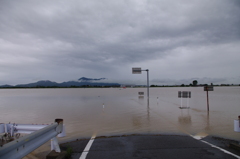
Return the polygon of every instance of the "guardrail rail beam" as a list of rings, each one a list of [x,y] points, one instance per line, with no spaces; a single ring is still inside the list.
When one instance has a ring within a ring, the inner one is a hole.
[[[20,159],[39,147],[51,139],[55,140],[54,141],[54,147],[53,147],[56,152],[60,152],[60,149],[57,140],[56,136],[62,132],[63,130],[63,120],[61,119],[56,119],[54,124],[47,126],[28,135],[22,137],[18,139],[1,146],[0,149],[0,159]],[[11,131],[9,132],[13,133],[14,127],[14,125],[10,125]]]

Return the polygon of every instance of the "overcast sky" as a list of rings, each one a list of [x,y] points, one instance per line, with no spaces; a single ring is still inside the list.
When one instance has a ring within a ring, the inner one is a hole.
[[[132,83],[138,84],[146,83],[146,71],[139,75],[132,74],[132,67],[140,67],[144,69],[149,69],[150,84],[189,84],[195,79],[200,83],[212,83],[216,84],[227,83],[240,84],[240,0],[234,0],[111,0],[64,0],[51,1],[47,0],[36,1],[30,0],[0,0],[0,85],[7,84],[15,85],[35,82],[41,80],[49,80],[57,82],[76,80],[81,77],[96,78],[107,78],[109,82]]]

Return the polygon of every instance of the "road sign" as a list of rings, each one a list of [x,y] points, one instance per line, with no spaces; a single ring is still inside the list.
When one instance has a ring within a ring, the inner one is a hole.
[[[188,98],[191,98],[191,92],[189,91],[178,91],[178,98],[181,98],[181,107],[178,108],[183,109],[189,109],[188,102],[189,99]],[[187,98],[187,103],[187,107],[182,107],[182,98]]]
[[[214,91],[213,86],[204,86],[204,91],[213,91],[213,89]]]
[[[141,74],[142,71],[141,68],[132,68],[132,74]]]
[[[178,91],[178,98],[182,98],[182,92],[180,91]]]
[[[178,98],[191,98],[191,92],[189,91],[178,91]]]
[[[187,91],[183,91],[182,94],[182,98],[189,98],[189,92]]]
[[[236,132],[240,132],[240,120],[234,120],[234,131]]]

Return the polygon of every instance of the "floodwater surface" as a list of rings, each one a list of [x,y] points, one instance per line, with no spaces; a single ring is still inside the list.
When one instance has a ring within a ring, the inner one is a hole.
[[[44,89],[0,89],[0,123],[39,124],[51,123],[57,118],[62,118],[66,127],[67,136],[61,139],[60,142],[64,142],[82,138],[91,137],[93,134],[97,136],[105,136],[135,134],[178,134],[197,135],[201,134],[208,135],[213,135],[236,140],[240,140],[240,133],[234,132],[233,122],[240,114],[240,87],[215,87],[213,91],[209,92],[209,104],[210,112],[207,111],[207,99],[206,92],[203,91],[203,87],[174,87],[168,88],[150,88],[150,96],[149,101],[146,95],[147,88],[94,88]],[[191,98],[178,98],[178,91],[191,91]],[[189,106],[191,109],[179,109],[181,102],[183,106]],[[137,92],[145,92],[145,97],[139,97]]]

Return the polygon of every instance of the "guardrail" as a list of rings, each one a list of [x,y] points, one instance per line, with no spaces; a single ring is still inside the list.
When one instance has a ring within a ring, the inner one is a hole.
[[[63,120],[61,119],[56,119],[54,124],[48,125],[36,125],[18,124],[0,124],[0,133],[2,133],[6,132],[12,136],[15,134],[13,133],[20,133],[18,132],[25,133],[30,133],[30,134],[10,142],[4,145],[1,145],[0,150],[0,159],[20,159],[39,147],[51,139],[51,149],[56,151],[57,152],[61,152],[58,143],[56,136],[60,134],[61,137],[65,136],[65,130],[63,127]]]

